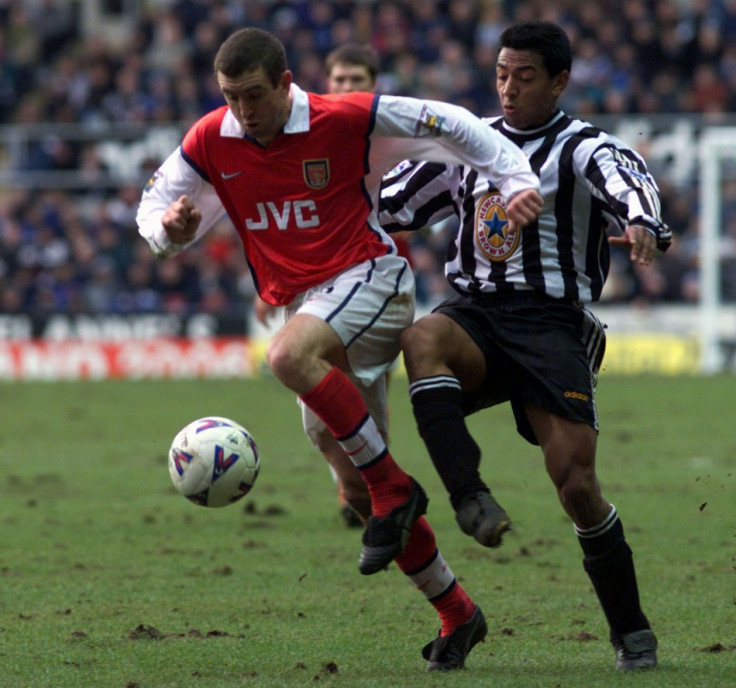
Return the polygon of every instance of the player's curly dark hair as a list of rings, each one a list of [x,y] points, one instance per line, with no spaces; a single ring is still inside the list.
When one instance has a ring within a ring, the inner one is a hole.
[[[536,52],[542,56],[544,66],[550,76],[555,76],[565,70],[570,70],[572,65],[572,50],[569,38],[562,27],[554,23],[546,21],[529,21],[513,25],[504,30],[500,38],[500,47],[518,50],[526,50]]]
[[[276,87],[283,73],[287,68],[286,54],[283,44],[269,32],[254,28],[244,28],[235,32],[226,39],[220,47],[214,59],[214,68],[216,73],[220,73],[229,78],[238,77],[262,67],[273,86]]]

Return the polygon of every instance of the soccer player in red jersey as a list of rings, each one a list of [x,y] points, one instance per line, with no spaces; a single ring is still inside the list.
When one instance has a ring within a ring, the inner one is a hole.
[[[275,376],[321,419],[362,474],[371,496],[371,514],[364,533],[358,570],[367,575],[382,570],[393,560],[435,607],[440,617],[444,653],[435,654],[428,668],[440,670],[460,668],[472,646],[484,638],[488,629],[482,613],[459,584],[437,548],[434,534],[425,517],[428,499],[421,486],[395,463],[373,418],[385,416],[385,372],[399,352],[399,335],[414,319],[414,284],[411,270],[376,220],[377,197],[382,175],[404,158],[451,161],[470,166],[491,177],[507,200],[507,216],[520,226],[535,220],[541,208],[538,180],[520,149],[465,110],[445,103],[366,93],[319,95],[305,92],[293,83],[281,42],[265,31],[248,28],[235,32],[220,47],[213,66],[227,104],[195,121],[180,145],[157,170],[144,190],[137,216],[139,231],[158,257],[171,256],[194,242],[227,212],[241,239],[259,296],[272,305],[286,306],[287,322],[268,345],[267,362]]]
[[[341,517],[348,527],[362,528],[371,514],[371,499],[360,473],[326,426],[308,407],[302,405],[303,424],[306,435],[327,461],[336,484]],[[325,67],[328,93],[337,94],[356,92],[375,92],[377,83],[379,60],[377,53],[368,45],[346,43],[331,51],[325,59]],[[256,295],[254,301],[254,312],[258,321],[265,326],[278,310]],[[399,255],[409,259],[409,244],[403,232],[391,235]],[[388,429],[384,417],[373,418],[385,440],[388,435]],[[389,374],[387,370],[385,383],[388,389]]]

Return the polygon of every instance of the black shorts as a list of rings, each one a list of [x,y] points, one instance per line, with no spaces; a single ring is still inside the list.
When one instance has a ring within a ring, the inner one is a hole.
[[[456,296],[442,303],[433,310],[452,318],[468,333],[484,354],[487,368],[485,380],[480,390],[471,394],[465,392],[463,402],[465,415],[510,400],[519,433],[532,444],[539,444],[524,412],[524,405],[530,403],[540,406],[555,415],[586,423],[598,431],[598,424],[594,394],[597,375],[605,348],[604,326],[591,312],[575,302],[554,299],[535,292],[496,295]]]

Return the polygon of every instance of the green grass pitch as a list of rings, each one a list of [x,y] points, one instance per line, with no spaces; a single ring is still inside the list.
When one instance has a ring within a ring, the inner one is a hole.
[[[606,497],[619,509],[637,563],[642,600],[660,642],[658,670],[634,676],[615,673],[604,619],[581,565],[582,554],[542,466],[540,452],[518,438],[507,406],[473,416],[471,424],[484,453],[482,471],[515,523],[501,549],[485,550],[459,531],[448,502],[417,435],[403,378],[396,379],[390,394],[392,449],[399,462],[423,483],[430,497],[429,517],[446,560],[488,617],[489,637],[470,654],[465,670],[447,675],[427,674],[419,650],[438,632],[436,613],[394,567],[373,577],[360,577],[357,566],[361,532],[345,528],[339,519],[334,487],[325,463],[304,438],[294,397],[270,377],[241,381],[169,381],[1,384],[4,426],[0,438],[0,684],[5,688],[205,688],[320,686],[402,688],[425,686],[516,688],[614,688],[618,687],[723,688],[736,685],[736,386],[732,377],[668,378],[602,376],[598,396],[601,425],[597,466]],[[250,429],[259,445],[263,465],[255,488],[241,503],[221,509],[207,509],[188,503],[171,486],[165,461],[169,443],[178,429],[195,418],[208,414],[233,417]]]

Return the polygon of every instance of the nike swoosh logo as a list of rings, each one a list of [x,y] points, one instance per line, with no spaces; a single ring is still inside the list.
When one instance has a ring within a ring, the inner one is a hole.
[[[368,443],[366,439],[357,449],[356,449],[352,451],[346,451],[345,453],[349,456],[351,457],[356,455],[360,452],[366,447]]]
[[[229,173],[221,172],[221,176],[223,180],[228,180],[236,177],[242,174],[243,174],[243,170],[232,173]]]

